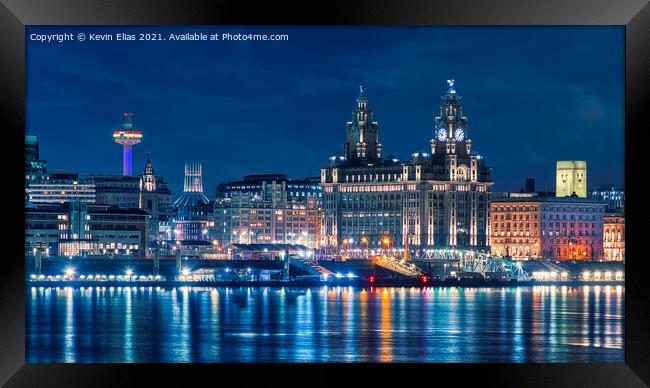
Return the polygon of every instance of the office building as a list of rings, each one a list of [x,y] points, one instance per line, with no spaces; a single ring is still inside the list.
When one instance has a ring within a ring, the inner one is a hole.
[[[53,172],[42,179],[28,180],[26,192],[28,202],[34,204],[60,204],[72,201],[79,201],[89,203],[96,203],[96,192],[94,183],[80,182],[78,173],[72,172]]]
[[[257,174],[245,176],[243,181],[234,181],[218,185],[216,193],[216,197],[228,198],[236,194],[244,194],[250,196],[261,195],[267,185],[271,184],[284,185],[284,194],[287,201],[300,201],[306,203],[308,198],[315,197],[319,206],[322,198],[322,191],[320,185],[320,177],[308,177],[301,179],[291,179],[283,174]]]
[[[591,192],[592,198],[601,200],[607,203],[607,212],[614,213],[623,213],[625,208],[625,193],[624,189],[617,187],[613,185],[607,185],[600,188]]]
[[[216,197],[214,204],[214,228],[215,238],[222,247],[231,243],[252,244],[303,244],[312,248],[318,248],[320,237],[320,211],[317,204],[317,196],[296,197],[287,197],[287,181],[264,181],[261,187],[261,191],[255,194],[233,191],[226,196]]]
[[[78,201],[74,201],[60,204],[31,205],[25,209],[25,255],[35,254],[34,248],[51,256],[116,255],[126,255],[143,256],[147,245],[149,215],[145,211],[138,209],[121,209],[104,205],[90,204]]]
[[[575,196],[562,198],[537,196],[523,197],[510,197],[492,198],[491,209],[491,253],[496,256],[507,256],[517,259],[535,259],[544,258],[556,260],[601,260],[603,256],[603,218],[605,214],[605,206],[604,202],[580,198]]]
[[[416,251],[439,247],[487,248],[489,244],[489,194],[491,186],[490,171],[483,158],[472,150],[473,144],[468,135],[468,118],[463,115],[461,99],[454,88],[454,80],[448,80],[449,88],[442,98],[439,114],[436,118],[430,143],[430,152],[414,153],[409,161],[401,162],[397,159],[383,156],[383,147],[378,138],[379,123],[374,120],[365,88],[361,88],[351,120],[346,124],[347,140],[343,148],[343,155],[332,156],[327,167],[321,169],[321,185],[323,189],[321,240],[324,247],[382,249],[409,247]]]

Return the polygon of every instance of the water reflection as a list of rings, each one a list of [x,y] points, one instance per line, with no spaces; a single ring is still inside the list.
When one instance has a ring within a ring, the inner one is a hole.
[[[317,288],[188,288],[132,287],[29,288],[26,295],[26,341],[28,362],[421,362],[623,362],[624,288],[620,286],[586,287],[577,288],[540,286],[528,288],[384,288],[323,287]]]

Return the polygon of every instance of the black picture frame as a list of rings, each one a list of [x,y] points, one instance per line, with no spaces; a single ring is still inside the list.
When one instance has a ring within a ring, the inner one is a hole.
[[[650,334],[646,322],[650,292],[644,287],[647,265],[641,253],[643,224],[644,143],[639,137],[647,127],[650,78],[650,6],[646,0],[615,1],[599,0],[512,0],[493,2],[476,0],[387,2],[383,1],[309,2],[293,3],[228,1],[134,0],[105,1],[45,0],[35,1],[1,0],[0,12],[0,105],[5,148],[3,200],[5,249],[0,265],[1,274],[0,289],[0,381],[7,386],[125,386],[146,384],[158,381],[189,384],[200,381],[212,385],[232,381],[228,385],[349,385],[348,377],[360,379],[363,385],[380,384],[390,378],[402,379],[401,384],[440,384],[444,381],[485,385],[550,387],[554,386],[627,387],[650,385]],[[285,24],[315,25],[625,25],[626,58],[625,127],[626,244],[625,363],[615,364],[317,364],[310,365],[260,364],[193,364],[189,365],[127,364],[25,364],[25,294],[23,249],[24,199],[24,174],[18,166],[23,166],[25,114],[25,27],[29,25],[130,25],[211,24],[279,25]]]

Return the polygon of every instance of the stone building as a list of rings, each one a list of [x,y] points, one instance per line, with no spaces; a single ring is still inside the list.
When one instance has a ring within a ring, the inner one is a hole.
[[[253,193],[237,191],[229,192],[227,196],[216,197],[214,205],[214,234],[218,244],[222,247],[232,243],[241,244],[302,244],[312,248],[318,248],[320,240],[320,211],[317,204],[318,197],[314,195],[309,196],[305,199],[287,195],[287,180],[279,180],[266,181]]]
[[[604,217],[603,235],[604,255],[604,261],[625,261],[625,219],[623,215],[624,214],[606,213]]]
[[[557,260],[601,260],[603,256],[603,218],[606,204],[600,201],[580,198],[575,196],[562,198],[541,196],[493,198],[491,205],[491,253],[496,256],[509,256],[515,259],[545,258]]]
[[[491,186],[490,169],[481,157],[472,150],[472,142],[468,135],[468,118],[463,115],[460,96],[456,93],[453,80],[448,80],[449,88],[442,98],[439,114],[436,118],[430,143],[430,152],[414,153],[409,161],[401,162],[395,158],[383,156],[383,147],[378,138],[379,124],[374,120],[365,90],[362,86],[351,121],[346,124],[346,141],[343,155],[331,156],[328,166],[321,170],[321,184],[323,191],[322,246],[347,249],[364,248],[373,250],[409,247],[413,252],[438,247],[452,247],[485,248],[489,247],[489,194]]]

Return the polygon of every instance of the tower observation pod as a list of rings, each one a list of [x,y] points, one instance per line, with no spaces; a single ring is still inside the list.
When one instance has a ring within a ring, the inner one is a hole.
[[[122,114],[122,128],[115,131],[114,130],[113,137],[116,143],[123,145],[123,176],[132,176],[132,146],[141,142],[143,136],[141,131],[133,130],[133,113],[126,112]]]

